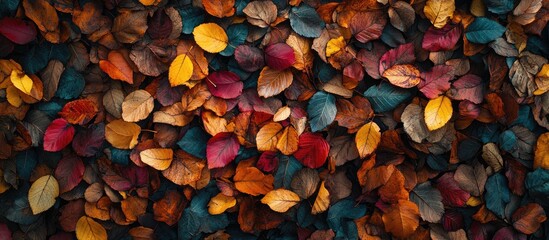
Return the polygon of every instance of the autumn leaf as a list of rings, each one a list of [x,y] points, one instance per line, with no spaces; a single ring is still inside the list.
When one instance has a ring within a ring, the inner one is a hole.
[[[449,98],[445,96],[440,96],[431,100],[426,105],[424,113],[424,117],[427,128],[431,131],[441,128],[451,119],[453,112],[452,104]]]
[[[419,225],[419,216],[418,207],[414,203],[407,200],[399,200],[398,203],[392,204],[389,208],[387,212],[382,216],[383,222],[385,225],[385,230],[397,237],[403,238],[412,235],[416,229]]]
[[[455,10],[455,4],[454,0],[427,0],[424,10],[425,15],[436,28],[441,28],[445,26],[448,20],[452,18]]]
[[[169,70],[169,78],[170,86],[174,87],[176,86],[185,84],[191,77],[193,72],[193,64],[189,56],[185,54],[177,56],[174,60],[170,65]]]
[[[128,83],[133,84],[133,71],[128,61],[124,56],[122,52],[114,50],[109,52],[106,60],[99,60],[99,66],[101,70],[108,74],[112,79],[121,80]]]
[[[59,195],[59,185],[57,181],[54,176],[50,175],[45,175],[36,180],[31,186],[28,193],[29,204],[33,214],[36,215],[45,211],[51,208],[55,203],[56,199]]]
[[[233,181],[234,179],[235,187],[238,191],[255,196],[266,194],[273,189],[273,185],[274,179],[272,175],[266,175],[258,169],[254,167],[246,167],[238,170],[234,176]]]
[[[217,53],[223,51],[227,46],[228,42],[228,38],[225,30],[218,25],[214,23],[205,23],[196,27],[193,31],[193,35],[196,42],[201,48],[208,52],[213,53]]]
[[[52,121],[45,131],[43,140],[44,144],[44,150],[54,152],[59,151],[70,144],[75,134],[75,130],[73,126],[69,124],[64,118],[59,118]]]
[[[286,89],[292,84],[293,80],[293,74],[289,69],[285,70],[280,70],[272,69],[266,66],[260,73],[257,85],[257,89],[259,96],[266,97],[264,98],[271,97],[277,95]]]
[[[76,124],[83,125],[88,123],[91,119],[95,117],[98,111],[96,104],[92,101],[87,99],[81,99],[68,102],[58,114],[72,124]]]
[[[235,206],[237,202],[235,198],[232,196],[226,196],[221,193],[218,193],[217,195],[211,198],[209,203],[208,204],[208,212],[213,215],[216,215],[221,214],[226,211],[226,210]]]
[[[369,122],[361,127],[356,134],[355,141],[360,157],[364,158],[373,153],[377,147],[380,141],[381,135],[380,129],[378,125],[374,122]]]
[[[32,79],[25,74],[16,70],[11,71],[10,79],[11,81],[14,86],[21,91],[26,94],[30,94],[33,86],[33,82]]]
[[[167,169],[170,165],[173,159],[173,150],[171,149],[159,148],[151,148],[140,152],[140,157],[142,162],[158,170],[163,170]]]
[[[141,131],[141,127],[134,123],[126,122],[122,120],[115,120],[105,125],[105,139],[112,145],[117,148],[124,149],[132,149],[137,145],[138,141],[137,139]]]
[[[395,65],[384,71],[382,76],[388,79],[390,83],[396,86],[403,88],[411,88],[418,85],[421,82],[420,73],[418,69],[411,65]]]
[[[76,226],[76,235],[77,239],[82,240],[106,240],[108,236],[106,231],[104,227],[95,221],[91,218],[86,216],[83,216],[78,219]]]
[[[235,12],[235,8],[234,7],[235,1],[233,0],[227,0],[229,1],[221,0],[206,0],[202,2],[203,5],[205,10],[211,15],[219,18],[228,17],[232,16]]]
[[[299,196],[293,192],[285,189],[278,189],[268,192],[261,200],[261,202],[268,205],[273,211],[280,212],[285,212],[295,205],[300,202]]]

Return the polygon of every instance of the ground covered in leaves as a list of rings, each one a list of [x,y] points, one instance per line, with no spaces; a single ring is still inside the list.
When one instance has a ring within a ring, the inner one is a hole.
[[[549,181],[549,0],[350,0],[346,1],[304,0],[245,1],[241,0],[0,0],[0,221],[0,239],[207,239],[438,239],[463,240],[548,239]]]

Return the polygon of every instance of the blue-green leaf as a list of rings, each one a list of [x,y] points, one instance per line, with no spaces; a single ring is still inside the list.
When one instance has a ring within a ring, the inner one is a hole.
[[[334,121],[336,116],[337,110],[335,102],[335,97],[327,92],[319,91],[313,95],[309,102],[307,109],[308,115],[310,119],[310,123],[311,129],[314,132],[320,131],[329,125]]]
[[[398,106],[398,105],[412,97],[412,92],[404,89],[395,87],[388,83],[384,82],[377,86],[376,85],[372,86],[365,91],[364,95],[370,102],[375,112],[384,112],[392,110]]]
[[[62,74],[60,79],[58,88],[55,96],[64,99],[68,100],[78,98],[83,90],[85,86],[85,80],[83,76],[73,68],[69,67]]]
[[[361,204],[357,204],[353,201],[349,199],[344,199],[332,205],[329,209],[327,219],[329,227],[336,232],[336,233],[340,231],[344,231],[343,226],[347,221],[357,219],[365,215],[367,209],[365,205]]]
[[[496,14],[505,14],[513,10],[514,5],[514,1],[512,0],[484,0],[484,3],[489,11]]]
[[[479,17],[474,20],[467,28],[465,32],[466,37],[470,42],[475,43],[485,44],[490,42],[502,36],[506,28],[501,25],[497,22],[487,18],[483,17]]]
[[[183,137],[176,143],[181,149],[190,154],[194,156],[202,159],[206,159],[206,145],[209,138],[207,134],[201,128],[197,127],[193,127],[187,131]]]
[[[204,18],[205,14],[204,12],[205,11],[200,8],[191,7],[187,7],[185,8],[179,9],[179,13],[181,16],[183,20],[182,33],[187,34],[191,34],[193,31],[195,27],[204,22]]]
[[[284,188],[289,189],[290,187],[293,175],[298,171],[303,168],[302,164],[298,161],[292,156],[280,155],[279,160],[278,167],[276,172],[274,176],[274,184],[275,188]]]
[[[289,16],[292,29],[297,33],[302,36],[310,38],[315,38],[320,36],[322,31],[325,26],[325,22],[321,19],[316,10],[308,5],[303,3],[300,6],[292,8]]]
[[[227,32],[229,42],[228,46],[221,52],[219,54],[223,56],[229,56],[233,55],[236,47],[244,43],[247,37],[248,33],[248,27],[244,24],[233,24],[235,25],[230,25],[227,29],[226,34]]]
[[[497,215],[501,218],[505,218],[505,209],[506,205],[510,202],[510,193],[505,176],[504,177],[501,173],[497,173],[488,178],[485,186],[486,192],[485,197],[486,203],[486,207]]]

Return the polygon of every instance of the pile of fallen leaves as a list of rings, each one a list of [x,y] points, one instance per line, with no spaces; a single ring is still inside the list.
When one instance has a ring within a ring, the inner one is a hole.
[[[351,0],[345,1],[305,0],[252,1],[246,0],[0,0],[0,230],[0,239],[218,239],[476,239],[548,239],[549,225],[545,212],[549,207],[549,0]]]

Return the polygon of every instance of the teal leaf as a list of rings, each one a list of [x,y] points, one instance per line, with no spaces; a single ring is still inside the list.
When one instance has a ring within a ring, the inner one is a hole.
[[[335,102],[335,97],[327,92],[319,91],[313,95],[309,102],[307,109],[308,115],[310,119],[311,132],[317,132],[325,128],[329,125],[334,121],[336,116],[337,110]]]
[[[31,149],[21,152],[16,155],[16,171],[19,178],[24,180],[29,181],[31,175],[38,162],[38,160],[37,162],[38,156],[37,154],[34,150]]]
[[[421,216],[424,220],[433,223],[440,221],[444,212],[444,206],[442,202],[442,196],[439,190],[431,186],[430,182],[426,182],[416,186],[410,193],[410,200],[418,205]]]
[[[505,209],[506,205],[510,202],[510,193],[505,176],[504,177],[500,172],[489,177],[487,181],[485,186],[486,192],[485,197],[486,203],[486,207],[494,213],[501,218],[505,218]]]
[[[17,9],[19,5],[20,1],[18,0],[0,0],[0,18],[7,16],[13,15]]]
[[[315,38],[320,36],[322,31],[325,27],[325,23],[318,14],[315,9],[306,4],[301,4],[300,6],[292,8],[289,16],[292,29],[297,33],[302,36],[310,38]]]
[[[404,89],[395,87],[388,83],[384,82],[377,86],[376,85],[372,86],[365,91],[364,95],[371,103],[373,108],[376,113],[390,111],[397,107],[398,105],[412,97],[412,92]]]
[[[204,18],[205,14],[204,12],[205,11],[200,8],[190,7],[185,7],[187,8],[178,9],[180,15],[183,20],[182,33],[187,34],[191,34],[196,26],[197,26],[204,22]]]
[[[183,137],[176,143],[181,149],[190,154],[194,156],[202,159],[206,159],[206,145],[209,138],[207,134],[201,128],[197,127],[193,127],[187,131]]]
[[[344,231],[344,225],[347,221],[357,219],[365,215],[367,209],[365,205],[361,204],[357,204],[353,201],[349,199],[344,199],[332,205],[329,209],[327,219],[329,227],[336,232]]]
[[[218,230],[224,229],[228,226],[229,222],[227,214],[211,215],[208,212],[208,208],[207,206],[211,198],[219,192],[216,186],[212,181],[206,188],[199,190],[197,195],[193,197],[189,207],[185,209],[181,218],[178,223],[178,240],[191,239],[202,239],[202,233],[212,233]]]
[[[229,42],[228,46],[221,52],[219,54],[223,56],[229,56],[233,55],[236,47],[244,43],[247,37],[248,33],[248,27],[244,24],[233,24],[235,25],[230,25],[227,29],[226,34],[227,32]]]
[[[290,187],[293,175],[298,171],[303,168],[302,164],[292,156],[279,155],[279,160],[278,167],[274,176],[274,188],[284,188],[289,189]]]
[[[513,10],[514,5],[514,1],[512,0],[484,0],[484,3],[489,11],[496,14],[505,14]]]
[[[479,17],[474,20],[467,28],[465,32],[466,37],[470,42],[475,43],[485,44],[493,41],[498,38],[502,36],[506,28],[501,25],[497,22],[487,18],[483,17]]]
[[[509,130],[507,130],[500,134],[499,141],[499,145],[502,150],[509,152],[516,148],[517,138],[513,131]]]
[[[543,169],[538,167],[535,171],[531,172],[526,175],[525,186],[531,196],[537,198],[541,198],[546,199],[549,195],[549,170]]]
[[[127,150],[119,149],[112,147],[110,147],[111,156],[111,160],[114,164],[115,163],[126,166],[129,164],[130,159],[130,155],[131,151]]]
[[[7,209],[5,217],[9,220],[16,223],[29,225],[35,222],[39,219],[40,215],[33,215],[32,210],[31,210],[27,196],[21,196],[16,199],[11,206]],[[6,204],[4,207],[8,207]]]
[[[75,99],[79,97],[85,86],[85,80],[83,76],[77,71],[73,68],[69,66],[63,73],[60,78],[59,85],[55,96],[66,100]]]

